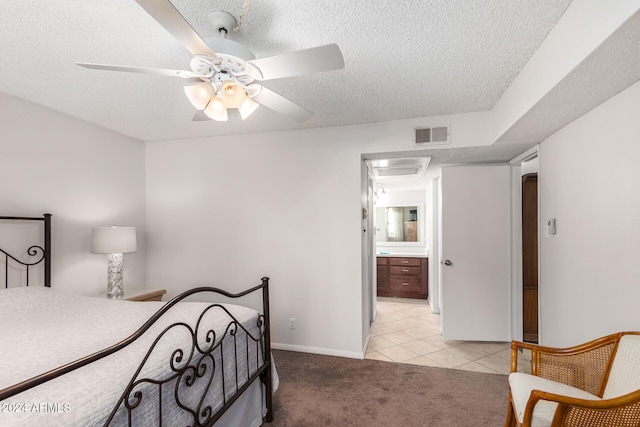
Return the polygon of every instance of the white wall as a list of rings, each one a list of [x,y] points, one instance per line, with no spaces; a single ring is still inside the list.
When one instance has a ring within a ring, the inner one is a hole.
[[[172,296],[194,285],[211,284],[237,291],[257,283],[261,276],[271,276],[272,329],[275,347],[356,357],[362,357],[363,333],[363,317],[361,271],[361,155],[371,153],[411,150],[414,127],[442,121],[440,117],[364,125],[229,137],[182,140],[147,143],[146,154],[148,258],[147,268],[149,285],[165,287]],[[445,117],[452,127],[452,146],[490,144],[492,133],[486,112]],[[297,330],[289,330],[290,317],[297,319]]]
[[[145,283],[144,202],[144,143],[31,103],[4,94],[0,94],[0,197],[0,215],[39,216],[45,212],[52,213],[52,286],[58,289],[87,295],[106,291],[106,255],[90,254],[90,227],[116,225],[137,226],[139,242],[137,253],[125,254],[124,284]]]
[[[273,341],[294,348],[300,347],[336,350],[340,354],[355,356],[361,351],[361,335],[360,154],[343,141],[332,141],[324,131],[306,131],[304,139],[280,134],[268,134],[221,139],[201,139],[147,144],[148,279],[152,285],[167,288],[171,296],[196,285],[211,285],[236,291],[258,284],[261,276],[271,277],[271,309]],[[296,318],[297,328],[294,332],[287,328],[290,317]]]
[[[637,267],[640,256],[640,201],[638,160],[640,156],[640,122],[637,115],[640,110],[640,82],[632,86],[561,130],[540,144],[539,177],[541,220],[552,217],[557,219],[557,234],[541,241],[541,274],[540,278],[541,338],[543,345],[571,345],[621,330],[640,330],[640,317],[638,313],[640,290]]]

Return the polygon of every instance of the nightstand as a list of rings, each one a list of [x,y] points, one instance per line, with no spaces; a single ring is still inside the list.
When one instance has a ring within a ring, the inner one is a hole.
[[[117,299],[132,301],[161,301],[163,296],[167,291],[164,289],[136,288],[125,288],[125,292],[123,296]],[[98,295],[103,298],[106,298],[106,292],[103,292]]]

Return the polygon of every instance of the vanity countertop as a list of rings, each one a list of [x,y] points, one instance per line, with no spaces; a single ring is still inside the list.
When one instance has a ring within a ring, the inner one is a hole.
[[[381,257],[403,257],[424,258],[428,258],[428,254],[426,253],[410,253],[402,252],[390,251],[387,253],[376,252],[376,256]]]

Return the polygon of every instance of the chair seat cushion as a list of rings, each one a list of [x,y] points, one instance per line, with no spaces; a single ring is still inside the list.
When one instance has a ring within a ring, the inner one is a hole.
[[[519,422],[523,423],[524,412],[532,390],[538,390],[576,398],[596,400],[602,400],[597,396],[577,388],[536,376],[524,373],[514,372],[509,375],[509,380],[514,407]],[[534,410],[532,420],[532,426],[539,427],[550,425],[558,403],[540,400]]]

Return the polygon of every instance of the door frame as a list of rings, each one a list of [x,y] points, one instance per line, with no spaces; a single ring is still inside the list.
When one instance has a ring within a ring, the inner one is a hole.
[[[360,216],[361,254],[361,274],[362,298],[361,302],[362,318],[362,354],[364,358],[370,337],[370,330],[371,324],[375,319],[377,312],[377,302],[375,290],[376,286],[375,252],[373,249],[373,217],[372,213],[373,209],[373,178],[364,158],[361,158],[361,203]]]
[[[441,259],[440,255],[441,249],[440,245],[441,215],[440,177],[433,177],[432,184],[431,204],[430,208],[431,212],[431,236],[428,247],[430,260],[429,267],[429,303],[433,314],[440,314],[441,310],[441,297],[440,286],[441,264]]]
[[[537,145],[508,162],[511,167],[512,192],[511,196],[512,228],[511,233],[512,251],[512,275],[511,279],[512,285],[512,339],[522,341],[523,337],[523,284],[522,275],[523,271],[522,266],[522,190],[521,178],[522,180],[521,167],[522,163],[532,160],[538,157],[539,151],[539,146]],[[540,327],[540,299],[541,288],[539,285],[538,290],[538,342],[541,343],[542,331]],[[540,192],[538,192],[538,224],[540,224]],[[538,231],[538,260],[540,260],[540,234]],[[540,277],[540,262],[538,262],[538,277]]]

